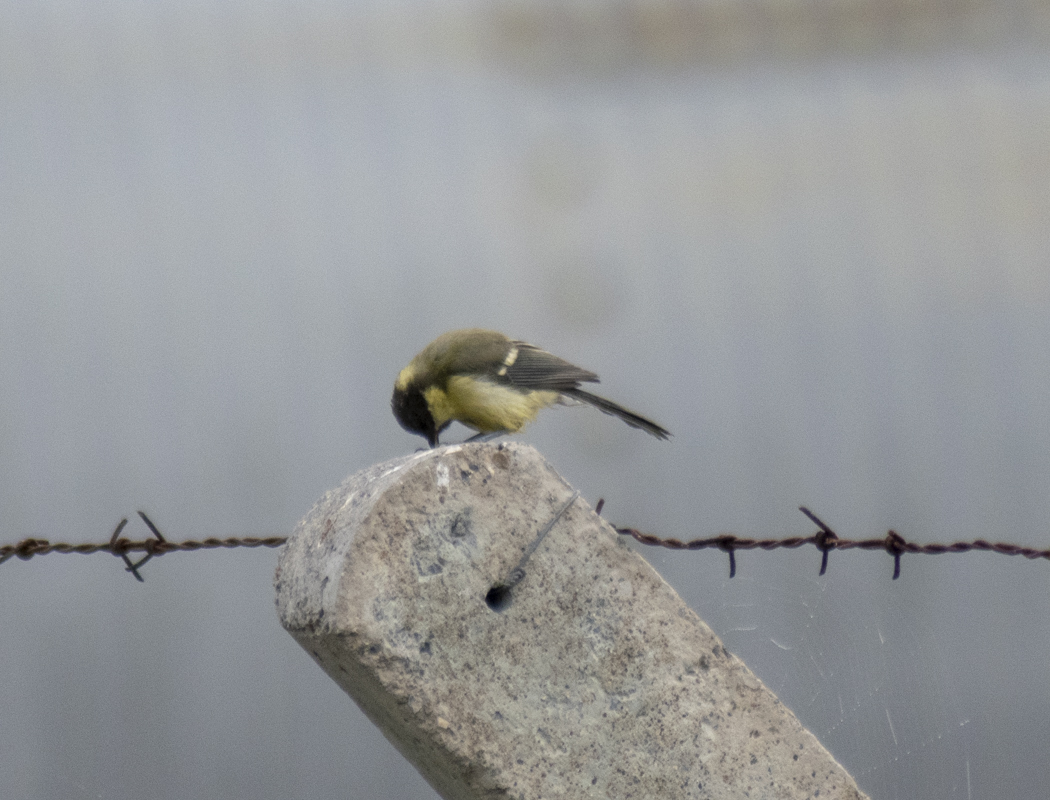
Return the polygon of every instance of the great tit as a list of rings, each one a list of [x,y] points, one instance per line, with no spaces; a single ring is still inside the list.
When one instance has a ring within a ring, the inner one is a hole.
[[[661,426],[617,404],[578,388],[582,382],[599,382],[597,374],[574,365],[526,342],[513,340],[498,332],[475,328],[447,332],[430,343],[400,372],[395,383],[391,404],[394,415],[404,430],[424,436],[431,447],[437,446],[441,432],[456,420],[478,431],[479,435],[517,432],[534,419],[540,410],[560,402],[582,401],[660,439],[667,439],[671,434]]]

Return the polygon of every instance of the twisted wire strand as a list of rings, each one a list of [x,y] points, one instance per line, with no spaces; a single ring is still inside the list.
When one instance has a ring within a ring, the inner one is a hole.
[[[627,527],[616,527],[617,534],[630,536],[641,544],[676,550],[720,549],[728,554],[730,563],[730,578],[736,575],[735,551],[756,549],[769,550],[784,548],[793,549],[806,545],[812,545],[822,552],[820,575],[826,574],[829,553],[834,550],[883,550],[895,558],[893,580],[900,577],[900,562],[902,554],[938,554],[982,551],[1011,556],[1018,555],[1031,560],[1041,559],[1050,560],[1050,549],[1040,549],[1002,542],[992,542],[982,539],[944,544],[934,543],[922,544],[908,541],[891,529],[884,537],[858,540],[842,539],[806,506],[798,509],[820,528],[819,533],[806,537],[789,537],[777,539],[756,539],[727,534],[684,541],[671,537],[660,537]],[[602,505],[601,500],[596,510],[600,513]]]
[[[125,517],[119,522],[108,542],[75,544],[55,543],[42,539],[27,538],[16,544],[0,546],[0,565],[15,556],[25,561],[35,556],[56,553],[69,553],[88,554],[107,552],[119,557],[125,562],[125,571],[130,572],[138,581],[143,582],[139,569],[152,558],[169,552],[224,548],[278,547],[286,542],[287,537],[238,537],[220,538],[210,537],[202,540],[168,541],[145,513],[139,510],[138,514],[155,538],[135,541],[120,536],[129,521]],[[145,556],[133,563],[128,554],[133,552],[142,552]]]
[[[675,550],[719,549],[728,555],[731,579],[736,575],[736,551],[794,549],[810,544],[821,552],[820,576],[827,572],[829,553],[838,550],[883,550],[894,558],[894,581],[901,575],[901,557],[905,554],[933,555],[979,551],[1036,560],[1050,560],[1050,550],[979,539],[946,544],[934,543],[922,544],[908,541],[892,529],[884,537],[855,540],[841,538],[825,523],[805,506],[800,509],[819,529],[815,535],[759,539],[726,534],[683,541],[673,537],[661,537],[629,527],[614,527],[618,534],[629,536],[641,544]],[[123,558],[126,571],[131,573],[140,581],[144,580],[138,570],[150,559],[170,552],[241,548],[278,547],[288,541],[284,536],[209,538],[176,542],[168,541],[145,513],[139,510],[139,515],[154,537],[135,541],[120,536],[129,521],[122,518],[108,542],[74,544],[27,538],[15,544],[0,545],[0,565],[14,557],[24,560],[53,553],[90,554],[104,552]],[[142,553],[143,557],[134,563],[128,556],[132,553]],[[595,512],[600,513],[605,500],[599,500]]]

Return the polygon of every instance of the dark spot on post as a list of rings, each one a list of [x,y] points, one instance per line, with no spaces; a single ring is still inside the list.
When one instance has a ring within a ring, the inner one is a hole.
[[[512,599],[511,587],[502,584],[498,584],[493,586],[485,596],[486,605],[492,610],[497,612],[501,612],[507,609],[511,604]]]
[[[469,522],[467,516],[464,514],[460,514],[453,519],[450,531],[450,535],[454,538],[460,538],[466,536],[469,532]]]

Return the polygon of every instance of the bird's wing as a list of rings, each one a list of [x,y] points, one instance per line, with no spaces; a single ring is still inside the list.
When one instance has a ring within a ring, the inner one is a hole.
[[[497,370],[496,380],[507,383],[521,389],[561,391],[577,387],[581,382],[598,382],[597,374],[580,368],[546,351],[524,342],[514,341],[506,357],[511,363],[501,365]]]

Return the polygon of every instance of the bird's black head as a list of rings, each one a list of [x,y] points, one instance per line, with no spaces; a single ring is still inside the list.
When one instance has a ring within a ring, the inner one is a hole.
[[[431,448],[438,444],[438,437],[439,431],[421,390],[417,387],[410,385],[406,389],[395,388],[391,401],[392,411],[399,424],[407,431],[424,436]]]

